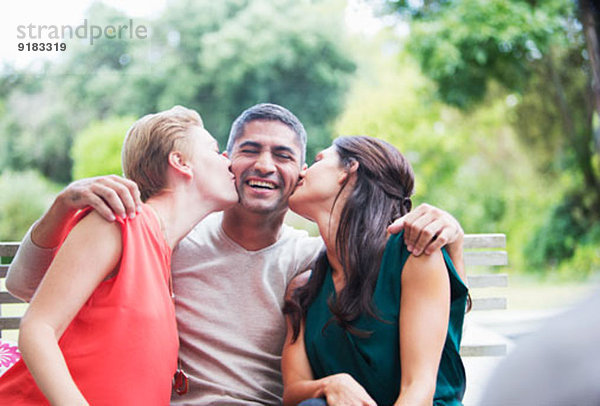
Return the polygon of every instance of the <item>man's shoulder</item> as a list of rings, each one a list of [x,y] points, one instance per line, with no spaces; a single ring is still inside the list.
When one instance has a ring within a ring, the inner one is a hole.
[[[287,245],[316,247],[320,247],[322,244],[322,239],[319,237],[310,236],[306,230],[298,229],[295,228],[286,224],[283,224],[280,238],[278,242],[283,245]]]
[[[281,249],[286,251],[286,253],[295,264],[293,274],[295,275],[310,268],[315,259],[323,248],[323,241],[321,237],[310,236],[308,231],[296,229],[284,223],[281,237],[279,242]]]
[[[174,256],[188,255],[191,253],[206,252],[216,248],[219,249],[224,246],[224,235],[221,228],[222,212],[218,212],[211,214],[205,218],[198,224],[179,242],[174,251]]]
[[[202,244],[214,239],[218,239],[221,234],[220,232],[223,214],[222,211],[210,214],[199,223],[182,239],[181,243],[187,243],[191,242],[197,244]]]
[[[302,239],[309,238],[309,235],[307,231],[302,229],[298,229],[291,226],[287,224],[283,223],[282,225],[281,232],[281,239],[289,239],[293,240],[298,239]]]

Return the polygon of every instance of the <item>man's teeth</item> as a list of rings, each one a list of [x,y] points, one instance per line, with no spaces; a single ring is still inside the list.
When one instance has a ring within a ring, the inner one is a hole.
[[[271,189],[275,189],[275,185],[273,183],[262,181],[250,180],[249,182],[248,180],[248,185],[252,187],[258,187]]]

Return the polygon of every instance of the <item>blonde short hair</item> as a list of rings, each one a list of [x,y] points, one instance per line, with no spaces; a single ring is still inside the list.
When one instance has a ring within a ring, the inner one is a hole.
[[[187,136],[188,130],[196,126],[203,128],[203,123],[201,117],[196,111],[180,106],[176,106],[171,109],[144,116],[134,123],[127,133],[122,150],[122,165],[125,176],[137,183],[141,193],[141,198],[144,202],[150,197],[156,194],[165,187],[169,153],[176,149],[186,154],[190,152],[189,141]]]

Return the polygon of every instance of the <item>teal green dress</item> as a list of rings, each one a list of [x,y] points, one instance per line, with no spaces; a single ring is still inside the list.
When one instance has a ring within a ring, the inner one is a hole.
[[[364,314],[351,324],[360,330],[372,332],[370,336],[361,338],[347,332],[334,322],[330,322],[332,315],[327,304],[328,298],[336,296],[330,268],[318,295],[308,309],[305,327],[305,348],[315,379],[339,373],[349,373],[361,384],[378,405],[392,405],[396,400],[400,391],[401,369],[399,347],[399,320],[401,285],[401,273],[409,254],[403,239],[403,233],[389,237],[383,256],[373,298],[376,312],[383,321]],[[460,278],[447,252],[442,250],[450,279],[451,301],[448,330],[438,372],[436,389],[434,397],[434,405],[461,405],[466,383],[464,367],[459,355],[459,351],[468,290]]]

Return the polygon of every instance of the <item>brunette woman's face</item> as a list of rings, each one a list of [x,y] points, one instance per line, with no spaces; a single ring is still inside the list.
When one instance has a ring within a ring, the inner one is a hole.
[[[317,154],[314,163],[307,169],[301,173],[301,179],[289,200],[289,207],[298,214],[309,219],[314,220],[319,213],[323,211],[330,213],[334,201],[339,192],[347,174],[342,165],[339,155],[333,145]]]

